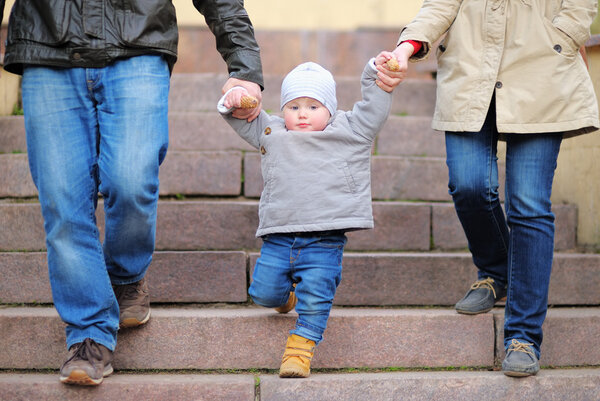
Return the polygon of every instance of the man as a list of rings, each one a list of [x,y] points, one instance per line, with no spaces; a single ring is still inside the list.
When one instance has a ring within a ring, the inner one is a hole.
[[[168,143],[168,97],[170,73],[176,60],[178,35],[175,10],[170,0],[89,1],[79,0],[16,0],[10,16],[4,65],[7,71],[23,75],[22,93],[30,170],[38,191],[46,235],[48,265],[54,305],[66,326],[66,340],[69,353],[60,373],[61,383],[97,385],[114,370],[111,364],[119,327],[131,327],[146,323],[150,316],[148,289],[144,277],[154,251],[159,167],[166,154]],[[250,21],[241,0],[193,0],[215,36],[218,50],[227,64],[230,77],[224,87],[224,91],[236,85],[244,87],[260,101],[263,82],[259,51]],[[105,238],[102,245],[95,219],[98,191],[104,196]],[[258,107],[249,111],[241,110],[234,116],[251,120],[261,111]],[[0,0],[0,21],[3,13],[5,0]]]

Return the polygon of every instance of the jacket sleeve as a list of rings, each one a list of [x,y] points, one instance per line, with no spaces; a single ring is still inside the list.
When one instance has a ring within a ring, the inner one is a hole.
[[[259,48],[255,38],[252,24],[241,0],[193,0],[193,4],[204,17],[209,28],[216,38],[217,49],[226,63],[230,77],[236,78],[257,83],[264,89],[264,85]]]
[[[265,111],[261,111],[258,117],[251,122],[247,122],[247,120],[233,117],[230,112],[220,113],[225,120],[234,130],[238,135],[256,149],[260,149],[260,137],[264,131],[265,128],[269,125],[270,117]]]
[[[563,0],[559,13],[552,21],[553,25],[574,40],[578,47],[582,46],[590,36],[590,27],[597,13],[597,2],[594,0]]]
[[[411,40],[422,42],[422,48],[410,57],[411,61],[418,61],[426,58],[429,54],[431,48],[431,44],[438,40],[450,28],[456,17],[463,0],[425,0],[419,11],[413,20],[406,26],[402,29],[398,44],[404,41]]]
[[[353,107],[352,111],[346,113],[353,132],[370,140],[373,140],[378,132],[380,131],[387,119],[391,110],[392,94],[383,90],[376,85],[377,71],[374,64],[374,59],[371,59],[364,68],[361,79],[361,84],[362,100],[356,103]]]
[[[5,0],[0,0],[0,25],[2,24],[4,12],[5,4]]]

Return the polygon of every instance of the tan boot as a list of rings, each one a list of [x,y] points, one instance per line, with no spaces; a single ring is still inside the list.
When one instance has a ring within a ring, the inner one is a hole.
[[[288,337],[279,374],[280,377],[296,377],[305,378],[310,375],[310,365],[313,355],[315,346],[315,342],[294,334],[293,334]]]
[[[287,313],[295,308],[295,307],[297,303],[297,298],[295,294],[295,291],[291,291],[287,302],[279,307],[275,308],[276,311],[280,313]],[[296,287],[296,284],[294,282],[293,287]]]

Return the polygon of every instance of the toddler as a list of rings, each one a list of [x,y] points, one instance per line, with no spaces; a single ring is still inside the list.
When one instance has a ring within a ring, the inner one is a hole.
[[[263,239],[261,254],[255,265],[249,293],[255,303],[285,313],[295,308],[298,316],[294,329],[290,331],[279,372],[280,377],[308,377],[314,349],[322,340],[337,286],[341,279],[343,250],[346,243],[345,231],[373,228],[370,179],[370,158],[374,139],[388,117],[392,101],[391,90],[400,83],[404,74],[390,71],[386,63],[393,56],[384,51],[367,63],[361,78],[362,100],[356,103],[351,111],[337,111],[336,85],[331,73],[313,61],[299,65],[286,76],[281,86],[281,107],[283,118],[262,112],[251,122],[234,118],[229,112],[242,106],[246,90],[240,87],[231,88],[221,99],[218,108],[225,119],[241,137],[260,151],[264,186],[259,205],[259,226],[255,235]]]

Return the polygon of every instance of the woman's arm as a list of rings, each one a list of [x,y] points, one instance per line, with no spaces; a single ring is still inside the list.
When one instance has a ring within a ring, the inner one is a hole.
[[[463,0],[425,0],[421,8],[414,19],[402,30],[398,43],[400,44],[410,40],[417,41],[422,43],[422,47],[419,51],[412,54],[410,58],[415,61],[426,58],[431,48],[431,44],[435,42],[450,28],[456,17]]]
[[[594,0],[563,0],[561,6],[559,13],[554,18],[552,22],[555,27],[563,32],[571,38],[578,47],[582,47],[590,36],[590,27],[597,13],[597,2]]]

